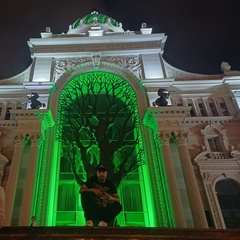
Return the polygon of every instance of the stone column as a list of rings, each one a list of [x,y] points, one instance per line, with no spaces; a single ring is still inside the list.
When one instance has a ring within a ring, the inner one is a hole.
[[[15,146],[12,160],[8,179],[5,196],[6,196],[5,209],[6,218],[5,221],[5,226],[10,226],[12,217],[14,203],[15,199],[17,184],[19,173],[20,166],[23,148],[24,148],[24,144],[25,136],[21,135],[16,135],[14,139]]]
[[[202,116],[200,111],[197,99],[192,99],[193,105],[195,109],[195,111],[197,116]]]
[[[187,227],[186,221],[185,219],[183,207],[179,190],[178,186],[174,167],[169,146],[169,139],[172,133],[168,132],[160,132],[160,138],[162,146],[162,153],[168,182],[170,193],[173,211],[176,227],[185,228]]]
[[[19,218],[19,226],[29,226],[32,215],[34,194],[34,189],[36,185],[37,177],[37,172],[39,153],[39,149],[41,146],[41,139],[40,135],[36,134],[30,136],[31,142],[31,147],[30,156],[27,174],[25,184],[22,202]]]
[[[213,116],[212,113],[212,112],[209,105],[208,99],[209,98],[205,97],[203,99],[202,97],[204,104],[205,108],[208,116]]]
[[[175,133],[176,138],[178,141],[179,156],[180,156],[181,163],[184,177],[188,195],[190,205],[194,222],[196,228],[208,228],[208,225],[202,201],[194,171],[189,154],[187,144],[188,139],[187,137],[188,133],[186,132],[177,132],[179,133]]]

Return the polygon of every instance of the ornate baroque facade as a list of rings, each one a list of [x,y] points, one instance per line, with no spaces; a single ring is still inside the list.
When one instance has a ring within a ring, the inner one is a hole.
[[[167,36],[163,33],[155,34],[144,23],[139,31],[124,31],[121,24],[103,14],[93,12],[72,24],[66,34],[53,34],[49,27],[39,38],[29,39],[28,43],[33,61],[27,70],[14,77],[0,80],[0,179],[2,188],[0,206],[1,224],[7,226],[29,226],[32,215],[36,215],[38,225],[46,226],[65,225],[81,225],[83,221],[82,211],[79,202],[78,186],[75,182],[71,172],[65,170],[61,162],[63,157],[61,139],[62,135],[59,114],[60,97],[63,90],[73,79],[93,73],[100,77],[103,72],[118,76],[130,85],[136,97],[143,156],[143,162],[135,172],[128,175],[119,187],[119,193],[123,202],[128,202],[132,198],[131,203],[124,205],[124,209],[118,220],[121,226],[145,226],[193,228],[213,228],[220,229],[240,227],[240,205],[234,199],[240,200],[240,139],[239,126],[240,71],[233,71],[228,63],[222,62],[222,74],[214,75],[205,75],[186,72],[175,68],[165,61],[163,55]],[[154,104],[158,96],[158,89],[163,89],[167,104],[158,105]],[[31,93],[37,93],[39,98],[31,99]],[[129,187],[137,193],[132,196]],[[33,108],[34,101],[41,104]],[[91,151],[97,154],[93,147]]]

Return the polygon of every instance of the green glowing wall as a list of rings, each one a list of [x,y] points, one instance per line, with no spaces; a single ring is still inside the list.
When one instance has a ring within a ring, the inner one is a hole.
[[[55,174],[51,180],[52,185],[51,194],[52,201],[50,209],[54,210],[49,215],[49,225],[70,225],[84,225],[83,213],[80,203],[80,196],[78,192],[81,184],[91,175],[95,173],[95,167],[99,162],[107,159],[105,163],[111,171],[109,175],[118,187],[118,191],[123,204],[123,211],[118,217],[118,221],[121,226],[159,226],[159,221],[156,222],[156,215],[161,215],[161,226],[172,226],[171,221],[171,207],[168,203],[168,191],[163,172],[161,174],[161,183],[155,183],[162,189],[158,194],[154,193],[152,181],[153,181],[151,171],[157,172],[149,165],[144,160],[148,161],[149,155],[144,147],[138,110],[136,95],[131,85],[123,79],[115,74],[100,71],[96,71],[79,75],[70,81],[63,89],[59,99],[59,107],[57,119],[57,128],[58,136],[55,140],[55,149],[54,153],[55,165]],[[108,157],[99,143],[99,134],[92,134],[100,128],[104,137],[109,150],[114,149],[116,150]],[[115,117],[115,128],[111,122],[108,126],[108,130],[104,129],[102,122],[106,124],[106,117],[109,123]],[[122,163],[125,169],[125,174],[120,177],[118,171]],[[163,213],[156,212],[156,204],[165,205],[162,209]],[[154,161],[158,164],[161,153],[155,152]],[[115,148],[118,142],[124,143],[121,147]],[[107,106],[108,102],[116,104],[111,105],[110,110]],[[128,133],[121,139],[122,132]],[[156,147],[152,150],[150,146],[148,151],[156,151]],[[86,127],[87,123],[91,126]],[[160,178],[156,177],[157,182]]]

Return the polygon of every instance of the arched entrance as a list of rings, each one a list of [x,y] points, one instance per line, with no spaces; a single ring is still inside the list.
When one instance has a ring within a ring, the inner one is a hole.
[[[57,121],[58,142],[59,160],[55,197],[53,225],[84,225],[83,213],[80,204],[78,191],[81,184],[90,176],[94,174],[96,165],[101,162],[107,165],[109,178],[114,182],[118,189],[123,205],[123,212],[119,215],[118,220],[119,224],[123,226],[149,226],[149,208],[146,203],[146,194],[142,166],[145,160],[142,140],[141,129],[136,95],[131,85],[124,79],[112,73],[101,71],[95,71],[81,74],[75,77],[63,88],[59,97]]]

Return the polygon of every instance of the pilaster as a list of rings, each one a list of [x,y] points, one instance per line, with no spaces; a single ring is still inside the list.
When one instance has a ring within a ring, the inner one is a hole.
[[[5,224],[6,226],[10,226],[12,217],[13,209],[15,198],[17,185],[21,160],[23,150],[24,146],[25,136],[21,134],[19,134],[14,137],[14,151],[10,169],[9,176],[6,188],[6,202],[5,206],[6,210],[5,211],[6,215]]]
[[[208,228],[208,225],[202,201],[197,182],[193,168],[189,154],[187,145],[188,139],[188,134],[189,133],[181,131],[183,132],[175,132],[175,136],[178,142],[179,155],[180,157],[183,172],[186,186],[188,195],[193,218],[194,222],[196,228]]]
[[[18,127],[15,132],[19,135],[27,136],[31,143],[30,157],[28,163],[25,183],[22,198],[19,216],[19,226],[29,226],[30,221],[31,217],[35,210],[34,208],[36,199],[37,198],[36,193],[37,192],[35,188],[36,183],[39,178],[39,173],[38,168],[40,165],[40,158],[42,162],[43,160],[41,156],[42,152],[38,150],[40,150],[45,138],[45,131],[54,125],[53,117],[51,110],[47,109],[40,109],[36,110],[35,109],[31,110],[11,110],[12,117],[16,120]],[[19,161],[13,169],[17,172],[11,173],[8,180],[9,188],[12,187],[16,190],[20,165]],[[13,204],[15,196],[11,194],[11,190],[10,189],[9,198],[12,198],[11,203],[12,203],[9,207],[9,212],[8,219],[7,223],[10,224],[12,216],[12,212],[14,207]],[[22,156],[22,150],[17,147],[14,153],[20,160]],[[14,182],[11,181],[11,176],[16,176]],[[41,181],[45,181],[42,178]]]
[[[42,142],[41,135],[35,134],[31,135],[30,134],[31,146],[29,164],[27,173],[22,202],[19,219],[19,226],[29,226],[30,221],[32,214],[33,203],[34,197],[34,191],[36,186],[37,178],[37,171],[39,155],[39,149],[41,148]]]
[[[164,163],[166,169],[168,184],[169,186],[172,205],[175,221],[176,228],[177,227],[186,228],[187,226],[186,221],[184,215],[183,207],[180,194],[178,187],[177,180],[174,168],[170,150],[169,145],[169,141],[171,134],[171,132],[165,132],[161,131],[159,134],[160,138]]]

